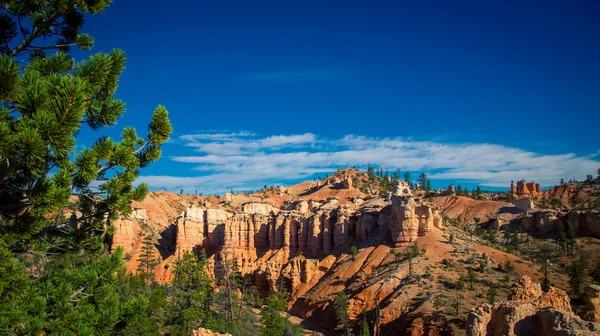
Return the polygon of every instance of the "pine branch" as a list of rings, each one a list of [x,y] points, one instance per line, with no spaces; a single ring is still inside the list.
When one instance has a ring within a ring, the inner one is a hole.
[[[39,37],[43,35],[44,31],[33,27],[31,34],[27,37],[16,47],[10,51],[11,56],[16,56],[25,51],[29,48],[32,42]],[[51,24],[59,18],[63,13],[61,12],[56,12],[48,18],[46,24]]]
[[[74,300],[74,297],[80,294],[86,296],[86,297],[91,295],[92,294],[87,294],[82,292],[88,287],[84,285],[77,290],[70,296],[69,301],[74,302],[80,301],[80,299],[76,300]]]
[[[29,47],[30,49],[39,50],[59,49],[61,49],[60,48],[76,46],[78,44],[74,43],[69,43],[71,44],[58,44],[54,46],[44,46],[46,47],[31,46]]]

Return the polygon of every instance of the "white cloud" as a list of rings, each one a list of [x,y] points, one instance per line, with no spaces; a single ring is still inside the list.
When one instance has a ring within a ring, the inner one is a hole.
[[[545,186],[552,186],[562,178],[569,179],[573,178],[584,179],[586,174],[593,174],[600,167],[600,163],[589,156],[580,156],[570,153],[555,155],[545,155],[517,148],[494,144],[448,143],[429,141],[415,141],[403,138],[376,138],[352,135],[347,135],[339,139],[324,139],[311,133],[262,137],[250,132],[234,133],[213,133],[184,135],[178,138],[191,149],[188,155],[170,156],[171,160],[190,164],[190,171],[203,176],[141,176],[140,181],[147,182],[154,188],[177,188],[184,185],[186,190],[195,190],[212,193],[234,190],[252,190],[267,185],[282,183],[287,184],[332,172],[337,168],[352,166],[363,168],[370,163],[391,171],[398,168],[404,171],[427,172],[433,180],[464,181],[491,187],[508,187],[511,180],[527,179],[536,181]]]

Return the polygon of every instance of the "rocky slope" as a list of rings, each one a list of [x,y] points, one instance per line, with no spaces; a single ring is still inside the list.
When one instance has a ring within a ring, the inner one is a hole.
[[[552,287],[546,292],[542,291],[540,284],[532,282],[531,278],[524,276],[511,289],[508,300],[491,305],[487,304],[480,307],[469,313],[466,330],[468,336],[487,336],[538,335],[597,335],[600,331],[600,324],[584,321],[573,313],[568,295],[562,290]]]
[[[431,203],[418,196],[406,184],[398,183],[389,195],[370,185],[366,174],[349,168],[318,182],[306,182],[290,187],[272,187],[250,194],[226,194],[222,197],[180,196],[165,192],[151,193],[143,202],[134,204],[134,213],[129,217],[115,221],[116,232],[112,237],[111,247],[123,246],[128,257],[127,268],[135,272],[142,239],[146,234],[154,234],[156,254],[162,262],[155,269],[157,280],[165,282],[171,280],[174,261],[185,252],[205,250],[209,257],[209,269],[216,277],[224,265],[236,263],[244,276],[263,295],[283,287],[290,292],[288,311],[333,335],[336,325],[331,303],[338,292],[343,291],[349,296],[348,314],[353,321],[367,320],[372,332],[379,330],[382,335],[394,334],[394,330],[419,334],[454,334],[464,332],[464,320],[456,319],[452,301],[461,296],[461,313],[486,301],[484,295],[490,282],[505,284],[507,275],[500,266],[509,259],[514,265],[516,275],[530,274],[539,280],[539,268],[529,261],[484,245],[480,238],[469,237],[462,228],[475,223],[496,229],[519,226],[534,232],[541,232],[548,227],[558,227],[557,220],[579,228],[582,233],[591,232],[598,227],[593,215],[577,215],[559,214],[553,220],[536,219],[541,210],[523,210],[510,203],[495,201],[477,201],[463,197],[447,196],[434,197]],[[460,277],[466,277],[469,268],[476,269],[482,261],[490,267],[480,272],[470,291],[455,287]],[[413,274],[411,278],[409,261],[400,254],[415,241],[421,253],[412,261]],[[567,283],[564,275],[555,273],[553,282],[562,286]],[[509,290],[501,291],[497,297],[506,299]],[[354,257],[349,253],[353,245],[359,251]]]

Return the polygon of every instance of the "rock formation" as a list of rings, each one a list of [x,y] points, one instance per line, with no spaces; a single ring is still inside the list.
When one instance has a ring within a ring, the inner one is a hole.
[[[532,199],[528,198],[523,198],[525,199],[521,199],[515,202],[515,206],[520,209],[524,211],[528,211],[533,209],[534,208],[534,204]]]
[[[353,182],[351,176],[346,176],[342,182],[342,188],[345,189],[353,189]]]
[[[438,208],[432,204],[419,201],[415,201],[411,194],[410,189],[407,184],[403,182],[399,182],[395,188],[392,197],[392,219],[389,225],[392,240],[396,247],[405,245],[415,240],[420,236],[428,235],[434,228],[441,228],[442,222],[442,217]]]
[[[600,332],[600,324],[593,323],[584,321],[573,313],[570,304],[569,298],[565,292],[553,287],[546,293],[542,291],[540,285],[532,282],[529,277],[525,276],[515,283],[510,291],[509,300],[491,305],[486,304],[469,312],[467,327],[467,336],[485,336],[506,335],[510,336],[523,335],[594,335]]]
[[[596,285],[589,285],[584,288],[584,295],[586,302],[585,311],[582,316],[583,319],[588,321],[595,322],[600,322],[600,286]]]
[[[231,334],[223,334],[211,331],[211,330],[203,328],[200,328],[196,330],[193,330],[191,335],[194,336],[231,336]]]
[[[600,211],[586,210],[588,211],[572,211],[568,212],[555,210],[543,209],[533,209],[532,211],[522,214],[517,220],[524,230],[536,234],[540,234],[544,235],[553,234],[572,229],[581,236],[587,236],[600,238]]]
[[[511,191],[513,191],[517,197],[522,196],[526,196],[531,197],[541,194],[540,184],[532,181],[528,183],[524,180],[519,180],[521,181],[517,181],[516,188],[513,181],[511,181]]]

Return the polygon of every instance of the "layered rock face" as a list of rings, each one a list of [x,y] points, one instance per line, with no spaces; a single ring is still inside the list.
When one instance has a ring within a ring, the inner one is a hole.
[[[528,183],[524,180],[519,180],[521,181],[517,181],[516,188],[513,181],[511,181],[511,189],[515,194],[517,196],[532,196],[541,194],[541,190],[540,185],[539,183],[532,182],[534,181]]]
[[[400,183],[396,188],[392,197],[392,219],[390,222],[389,227],[391,234],[391,238],[396,247],[403,246],[416,240],[420,236],[428,235],[435,228],[441,228],[442,222],[442,217],[439,208],[429,203],[424,203],[420,201],[416,201],[410,194],[410,189]]]
[[[572,312],[569,298],[565,292],[553,287],[547,292],[543,292],[540,285],[532,282],[529,277],[523,276],[511,289],[509,300],[492,305],[486,304],[474,310],[469,314],[467,324],[467,336],[485,336],[506,335],[510,336],[523,335],[596,335],[600,330],[600,324],[593,323],[584,321]]]
[[[555,210],[545,210],[535,210],[522,215],[519,220],[522,227],[526,230],[534,233],[549,234],[571,229],[583,236],[588,236],[600,238],[600,211],[579,211],[563,212]]]

